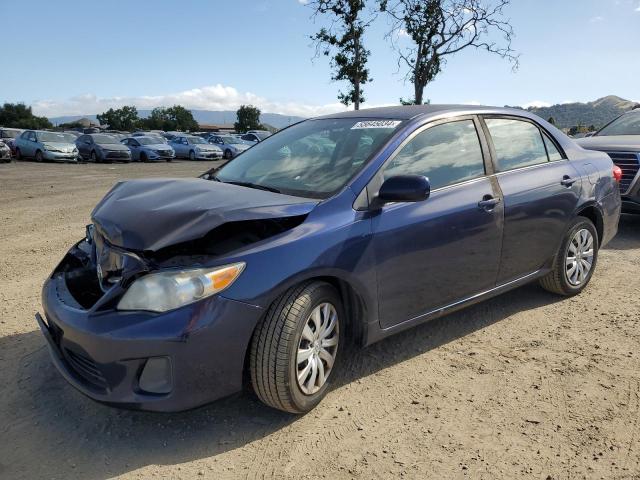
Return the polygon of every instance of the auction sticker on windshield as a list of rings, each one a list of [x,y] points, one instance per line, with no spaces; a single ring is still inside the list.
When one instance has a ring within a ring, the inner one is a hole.
[[[388,128],[395,128],[402,122],[398,120],[370,120],[368,121],[362,121],[358,122],[351,127],[351,129],[359,129]]]

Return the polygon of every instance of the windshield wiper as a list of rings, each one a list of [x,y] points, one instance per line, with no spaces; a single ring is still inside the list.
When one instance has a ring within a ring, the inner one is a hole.
[[[257,189],[264,190],[276,193],[281,193],[281,191],[273,187],[263,185],[255,183],[248,182],[234,181],[221,181],[224,183],[253,188]],[[222,180],[216,178],[217,182]]]

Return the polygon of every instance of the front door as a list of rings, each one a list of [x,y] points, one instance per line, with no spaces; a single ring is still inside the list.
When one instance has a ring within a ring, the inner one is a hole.
[[[385,205],[372,219],[373,245],[376,256],[380,322],[383,329],[428,313],[494,287],[498,270],[502,232],[503,211],[500,192],[495,181],[485,175],[485,163],[476,123],[472,117],[428,126],[416,134],[382,167],[380,182],[392,176],[404,174],[420,174],[429,178],[432,193],[426,201],[415,203],[397,203]]]

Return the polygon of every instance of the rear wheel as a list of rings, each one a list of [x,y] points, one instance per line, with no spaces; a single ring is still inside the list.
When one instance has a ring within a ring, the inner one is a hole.
[[[290,289],[271,305],[264,318],[254,333],[251,344],[250,359],[250,374],[253,388],[260,400],[272,407],[291,413],[305,413],[314,408],[327,393],[341,343],[341,322],[344,318],[343,308],[337,291],[327,283],[315,281]]]
[[[539,281],[541,286],[550,292],[565,296],[572,296],[581,292],[588,284],[596,267],[599,245],[597,230],[591,221],[584,217],[577,217],[571,224],[554,261],[553,270]]]
[[[19,148],[17,148],[15,154],[17,160],[22,160],[23,158],[21,152]]]

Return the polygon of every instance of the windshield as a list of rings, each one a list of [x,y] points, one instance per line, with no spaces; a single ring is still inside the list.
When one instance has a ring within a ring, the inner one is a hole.
[[[21,132],[21,130],[13,130],[5,129],[0,132],[0,138],[16,138]]]
[[[76,139],[70,139],[70,136],[67,134],[51,132],[37,132],[37,138],[39,142],[62,143],[73,143]]]
[[[261,140],[263,140],[272,135],[268,132],[251,132],[252,134],[256,136]]]
[[[221,138],[225,144],[244,144],[244,142],[243,142],[237,138],[229,136],[223,136],[219,138]]]
[[[190,144],[207,144],[208,142],[202,138],[200,137],[187,137]]]
[[[149,145],[165,143],[163,141],[158,138],[152,137],[136,137],[136,139],[140,144],[145,145]]]
[[[596,136],[630,135],[640,135],[640,112],[638,113],[631,113],[623,115],[606,126],[599,131]]]
[[[340,189],[362,168],[370,156],[388,140],[400,122],[391,120],[373,121],[349,118],[350,119],[333,119],[311,120],[300,123],[284,130],[272,136],[267,140],[258,144],[227,164],[215,174],[215,179],[225,182],[248,183],[277,190],[283,193],[312,198],[327,198]]]
[[[108,135],[92,135],[93,141],[97,144],[117,144],[119,143],[118,139],[112,136]]]

